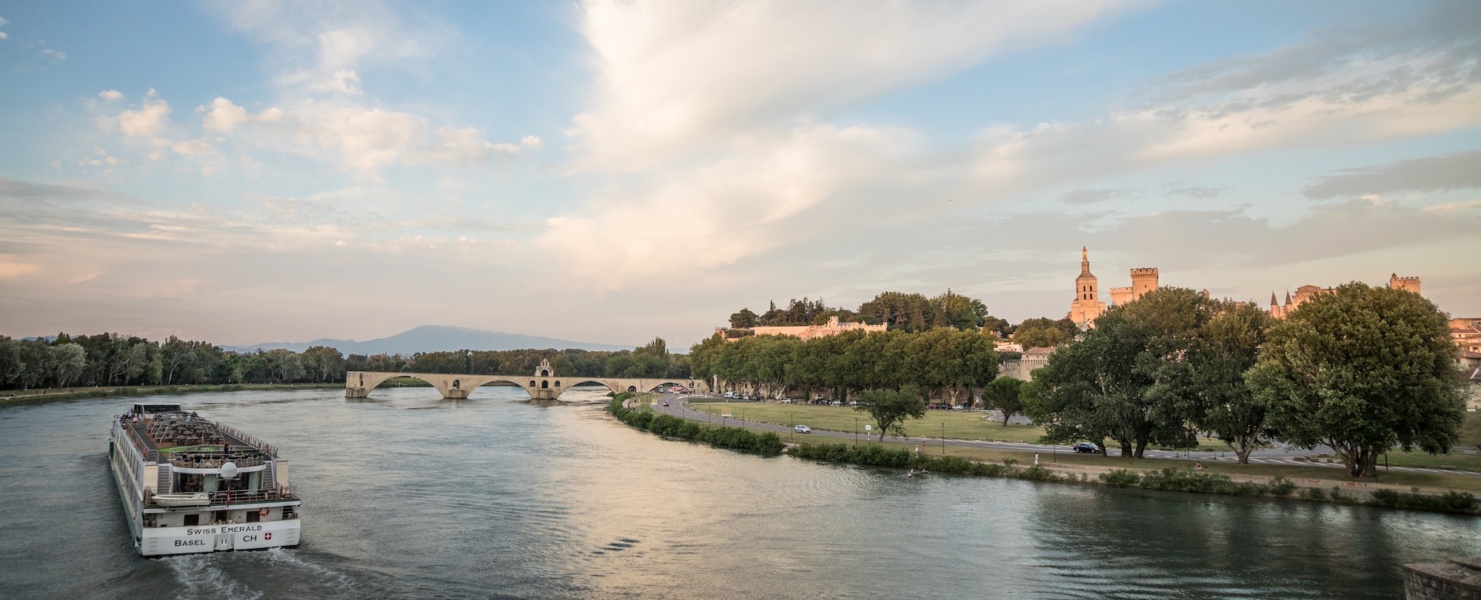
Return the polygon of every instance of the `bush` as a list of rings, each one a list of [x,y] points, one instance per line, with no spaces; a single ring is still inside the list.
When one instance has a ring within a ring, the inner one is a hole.
[[[653,412],[647,409],[631,410],[622,405],[633,394],[625,392],[614,397],[606,410],[619,420],[635,428],[645,430],[660,436],[703,442],[712,446],[759,454],[763,456],[775,456],[781,454],[784,445],[777,433],[769,432],[759,433],[740,428],[728,427],[708,427],[695,422]]]
[[[1468,493],[1453,491],[1440,495],[1428,495],[1415,492],[1407,493],[1384,489],[1374,491],[1368,503],[1372,505],[1404,509],[1416,509],[1460,513],[1477,513],[1478,499]]]
[[[1269,490],[1270,495],[1280,498],[1288,498],[1295,490],[1297,485],[1282,476],[1276,475],[1269,485]]]
[[[1302,497],[1308,500],[1321,501],[1325,499],[1325,493],[1319,488],[1308,488],[1302,492]]]
[[[1124,469],[1115,469],[1099,475],[1099,479],[1106,484],[1115,487],[1132,487],[1141,484],[1141,476],[1134,472]]]

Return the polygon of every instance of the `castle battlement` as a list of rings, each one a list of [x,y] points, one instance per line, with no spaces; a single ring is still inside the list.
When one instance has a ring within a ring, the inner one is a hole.
[[[1140,276],[1158,276],[1158,268],[1154,267],[1149,268],[1134,268],[1130,269],[1130,273],[1133,277]]]

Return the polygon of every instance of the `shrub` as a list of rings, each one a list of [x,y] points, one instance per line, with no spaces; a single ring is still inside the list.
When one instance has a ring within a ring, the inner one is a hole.
[[[1124,469],[1113,469],[1113,470],[1100,474],[1099,478],[1103,483],[1115,487],[1132,487],[1141,484],[1141,476],[1134,472]]]
[[[1290,496],[1296,489],[1296,485],[1292,482],[1282,476],[1276,475],[1268,487],[1268,491],[1270,495],[1280,498],[1285,498]]]
[[[1470,494],[1453,490],[1442,495],[1428,495],[1415,492],[1407,493],[1384,489],[1374,491],[1368,503],[1372,505],[1404,509],[1416,509],[1446,512],[1468,513],[1477,512],[1478,500]]]
[[[1317,501],[1321,501],[1325,499],[1325,493],[1319,488],[1308,488],[1302,492],[1302,497],[1309,500]]]
[[[651,432],[657,435],[707,443],[712,446],[754,453],[766,456],[777,456],[783,451],[784,445],[779,436],[772,432],[755,432],[741,428],[727,427],[707,427],[695,422],[653,412],[647,409],[631,410],[623,406],[623,402],[633,394],[626,393],[616,395],[606,410],[619,420],[633,427]]]

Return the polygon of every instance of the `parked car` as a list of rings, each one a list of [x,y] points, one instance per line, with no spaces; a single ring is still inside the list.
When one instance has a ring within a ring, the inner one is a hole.
[[[664,407],[669,407],[670,405],[669,401],[664,401],[660,404]]]
[[[736,393],[728,391],[723,394],[724,398],[728,399],[732,399],[736,397]]]
[[[794,432],[808,434],[813,430],[805,425],[799,424],[794,426]]]
[[[1078,453],[1084,453],[1099,454],[1100,452],[1099,448],[1094,444],[1087,442],[1082,442],[1074,445],[1073,450]]]
[[[832,407],[833,406],[840,406],[842,405],[841,401],[837,400],[835,400],[831,402]]]

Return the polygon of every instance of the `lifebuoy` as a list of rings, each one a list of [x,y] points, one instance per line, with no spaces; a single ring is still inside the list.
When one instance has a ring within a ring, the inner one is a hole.
[[[260,508],[258,512],[260,518],[261,517],[267,517],[269,512],[267,508]]]

